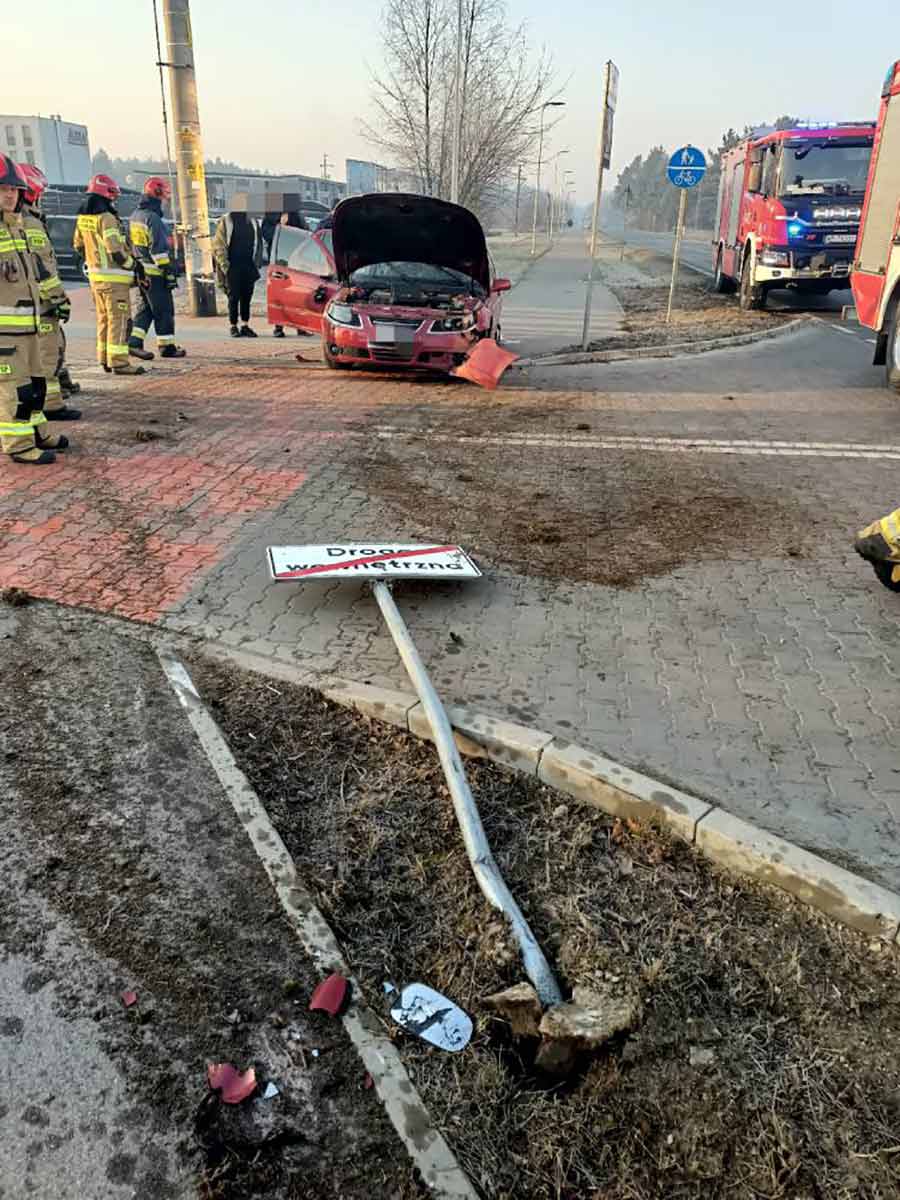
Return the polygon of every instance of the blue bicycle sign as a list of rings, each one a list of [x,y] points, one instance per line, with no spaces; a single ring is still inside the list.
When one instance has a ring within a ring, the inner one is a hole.
[[[668,163],[667,172],[670,183],[679,188],[686,189],[696,186],[702,179],[707,169],[707,165],[705,157],[699,149],[690,145],[686,145],[675,151]]]

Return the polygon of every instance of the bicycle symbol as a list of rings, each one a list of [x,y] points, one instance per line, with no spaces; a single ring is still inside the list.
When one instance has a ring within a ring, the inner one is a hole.
[[[692,187],[696,182],[696,175],[694,171],[689,171],[682,170],[673,176],[673,183],[677,186],[681,186]]]

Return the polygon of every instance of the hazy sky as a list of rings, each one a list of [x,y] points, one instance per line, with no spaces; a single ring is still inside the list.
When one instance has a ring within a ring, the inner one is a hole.
[[[533,43],[552,49],[567,105],[548,152],[570,147],[565,166],[574,169],[581,199],[592,194],[602,62],[611,56],[622,70],[613,167],[618,168],[656,141],[673,148],[687,141],[704,146],[717,143],[723,129],[769,119],[784,112],[816,119],[874,119],[881,82],[893,57],[900,57],[900,6],[896,0],[868,0],[857,9],[843,0],[796,4],[763,0],[748,6],[713,0],[634,0],[630,3],[509,0],[510,16],[528,23]],[[375,157],[357,129],[368,110],[368,66],[378,64],[380,0],[193,0],[192,15],[205,151],[249,166],[316,174],[325,151],[342,179],[344,157]],[[43,0],[39,6],[9,5],[3,14],[6,42],[25,52],[5,57],[1,105],[9,112],[53,113],[88,124],[92,149],[102,146],[115,155],[161,153],[163,144],[151,1]]]

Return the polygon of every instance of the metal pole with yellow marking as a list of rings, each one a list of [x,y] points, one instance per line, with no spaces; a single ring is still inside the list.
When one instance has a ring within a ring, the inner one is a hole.
[[[167,46],[170,95],[174,131],[179,203],[185,238],[185,262],[188,281],[189,311],[194,316],[216,316],[216,308],[212,250],[194,61],[189,0],[163,0],[163,15]]]

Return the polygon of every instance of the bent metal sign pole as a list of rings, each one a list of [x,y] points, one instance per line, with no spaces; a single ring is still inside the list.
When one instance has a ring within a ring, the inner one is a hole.
[[[557,981],[526,920],[506,884],[490,850],[477,806],[471,793],[449,721],[386,582],[391,579],[473,579],[481,576],[481,571],[459,546],[442,544],[397,544],[378,539],[365,543],[268,547],[268,558],[273,579],[282,583],[338,579],[371,582],[373,592],[406,670],[425,711],[433,735],[472,869],[486,900],[507,917],[520,948],[525,970],[545,1007],[562,1002],[562,996]]]
[[[594,277],[599,230],[600,210],[604,169],[608,169],[611,164],[613,125],[618,93],[619,69],[610,59],[605,65],[603,79],[603,97],[600,130],[598,145],[598,166],[597,183],[592,222],[590,250],[590,262],[585,301],[582,337],[582,350],[587,350],[589,346]]]

